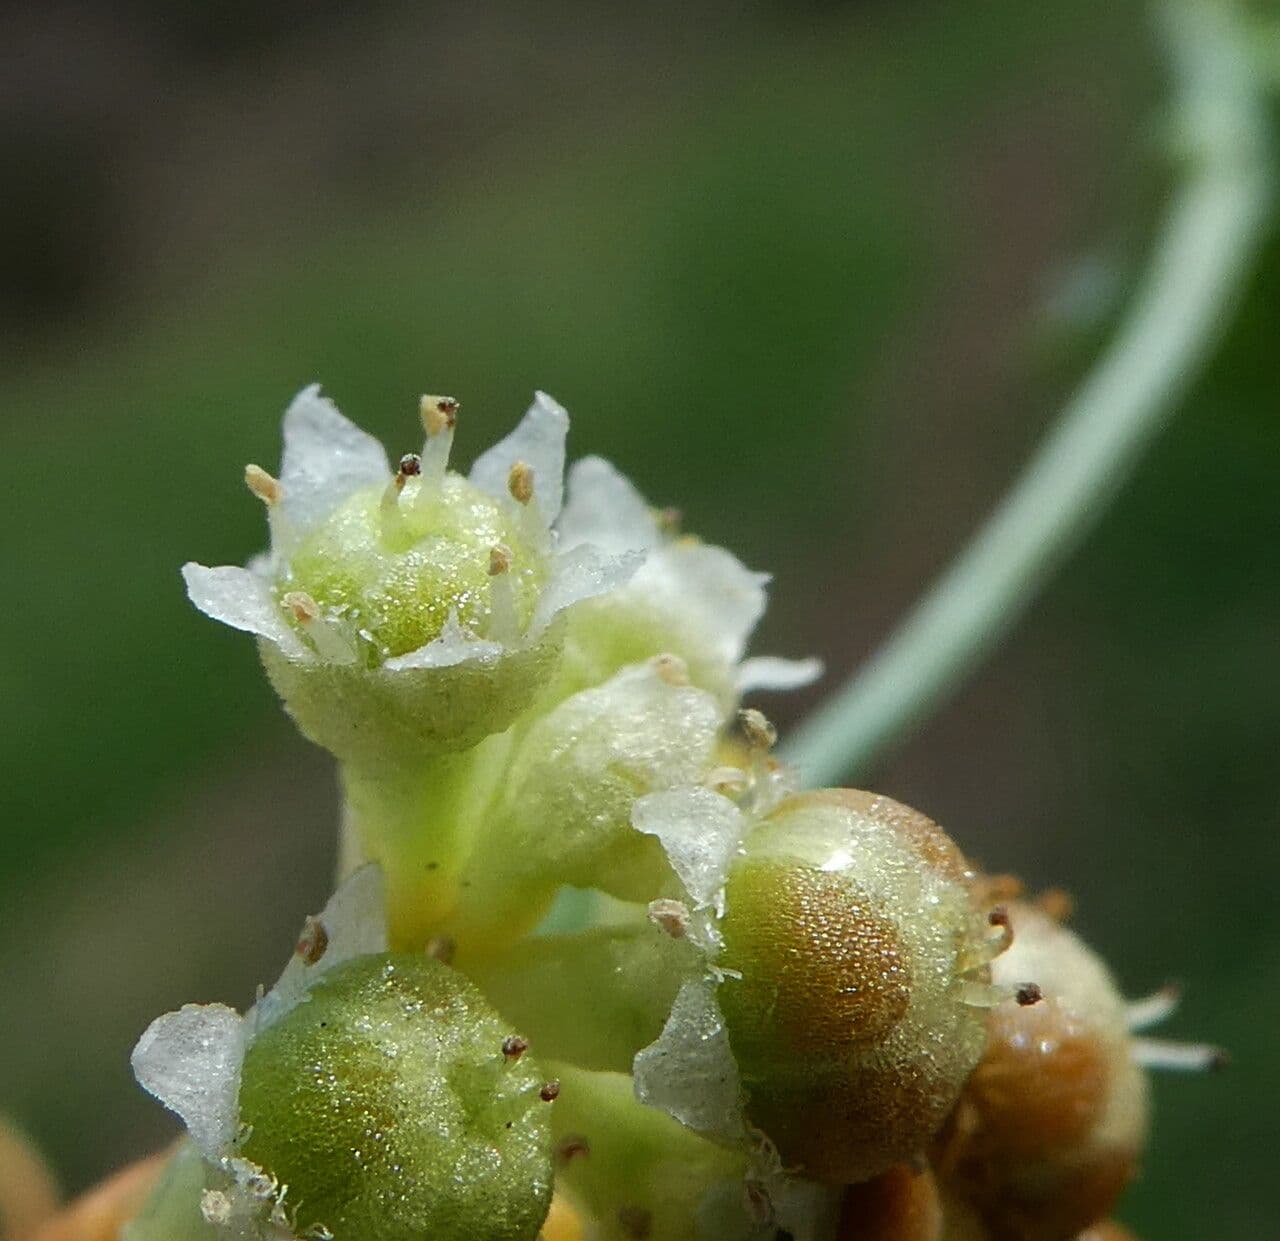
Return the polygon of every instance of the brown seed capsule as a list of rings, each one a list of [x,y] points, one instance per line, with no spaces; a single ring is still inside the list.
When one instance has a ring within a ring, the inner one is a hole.
[[[1147,1105],[1146,1077],[1133,1058],[1124,1002],[1103,963],[1073,934],[1035,904],[1012,905],[1013,947],[992,965],[993,981],[1008,985],[1025,976],[1035,976],[1042,1002],[1024,1008],[1021,994],[989,1011],[988,1045],[936,1154],[949,1184],[974,1205],[994,1241],[1069,1241],[1107,1215],[1133,1174],[1145,1140]]]
[[[755,828],[726,885],[722,966],[741,975],[727,977],[718,994],[747,1097],[747,1118],[775,1144],[785,1165],[812,1179],[848,1184],[869,1179],[920,1154],[941,1125],[983,1049],[984,1017],[966,1001],[966,984],[985,985],[987,963],[995,952],[985,916],[974,901],[967,864],[954,844],[926,817],[889,799],[850,790],[829,790],[788,799]]]

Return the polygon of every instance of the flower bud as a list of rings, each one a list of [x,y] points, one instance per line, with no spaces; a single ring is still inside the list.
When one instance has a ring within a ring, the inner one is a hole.
[[[721,1008],[747,1097],[746,1116],[775,1143],[783,1163],[814,1180],[857,1183],[920,1155],[946,1117],[983,1050],[984,1022],[973,1003],[982,999],[986,964],[998,949],[973,896],[967,864],[954,843],[928,818],[889,799],[853,790],[829,790],[788,798],[756,826],[728,877],[724,898]]]
[[[546,1214],[551,1191],[549,1084],[530,1055],[514,1053],[513,1032],[460,974],[423,954],[362,957],[334,969],[310,990],[308,999],[258,1034],[245,1054],[240,1089],[240,1118],[247,1134],[238,1151],[286,1190],[285,1204],[295,1204],[299,1232],[324,1228],[338,1241],[413,1241],[426,1236],[445,1241],[531,1241]]]

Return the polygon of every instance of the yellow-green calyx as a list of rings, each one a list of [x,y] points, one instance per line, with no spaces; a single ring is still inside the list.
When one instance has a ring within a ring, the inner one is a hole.
[[[475,987],[447,966],[422,954],[363,957],[334,969],[311,989],[307,999],[257,1035],[245,1054],[240,1091],[240,1119],[246,1135],[238,1151],[286,1190],[284,1201],[304,1236],[325,1230],[337,1241],[532,1241],[546,1215],[551,1193],[551,1114],[555,1088]]]

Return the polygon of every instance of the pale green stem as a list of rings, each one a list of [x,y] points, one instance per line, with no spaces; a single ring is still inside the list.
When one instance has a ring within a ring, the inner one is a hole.
[[[1146,275],[1116,336],[1069,402],[1036,456],[986,523],[883,646],[834,697],[795,732],[782,752],[808,785],[826,785],[864,770],[877,755],[940,703],[1009,630],[1050,572],[1101,514],[1212,352],[1249,277],[1271,214],[1271,165],[1265,100],[1246,46],[1225,5],[1193,2],[1166,5],[1178,78],[1178,120],[1188,172],[1172,199]]]

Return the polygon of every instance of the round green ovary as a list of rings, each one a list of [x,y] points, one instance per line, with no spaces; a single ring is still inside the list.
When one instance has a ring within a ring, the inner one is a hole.
[[[382,489],[367,489],[353,495],[310,534],[291,558],[288,574],[278,582],[278,592],[301,591],[310,595],[329,617],[340,621],[361,640],[370,664],[415,650],[439,636],[451,610],[456,610],[460,623],[487,637],[494,579],[489,574],[491,550],[501,543],[513,553],[509,578],[521,627],[527,625],[545,576],[545,561],[521,534],[515,522],[499,503],[457,475],[449,474],[430,503],[418,504],[419,481],[411,478],[389,518]]]
[[[339,1241],[522,1241],[536,1236],[550,1200],[550,1105],[538,1096],[544,1080],[529,1057],[504,1058],[502,1042],[512,1032],[463,976],[428,957],[400,954],[358,960],[337,968],[311,991],[310,998],[256,1037],[245,1058],[240,1096],[241,1122],[251,1128],[241,1152],[289,1188],[285,1201],[301,1234],[323,1226]]]

